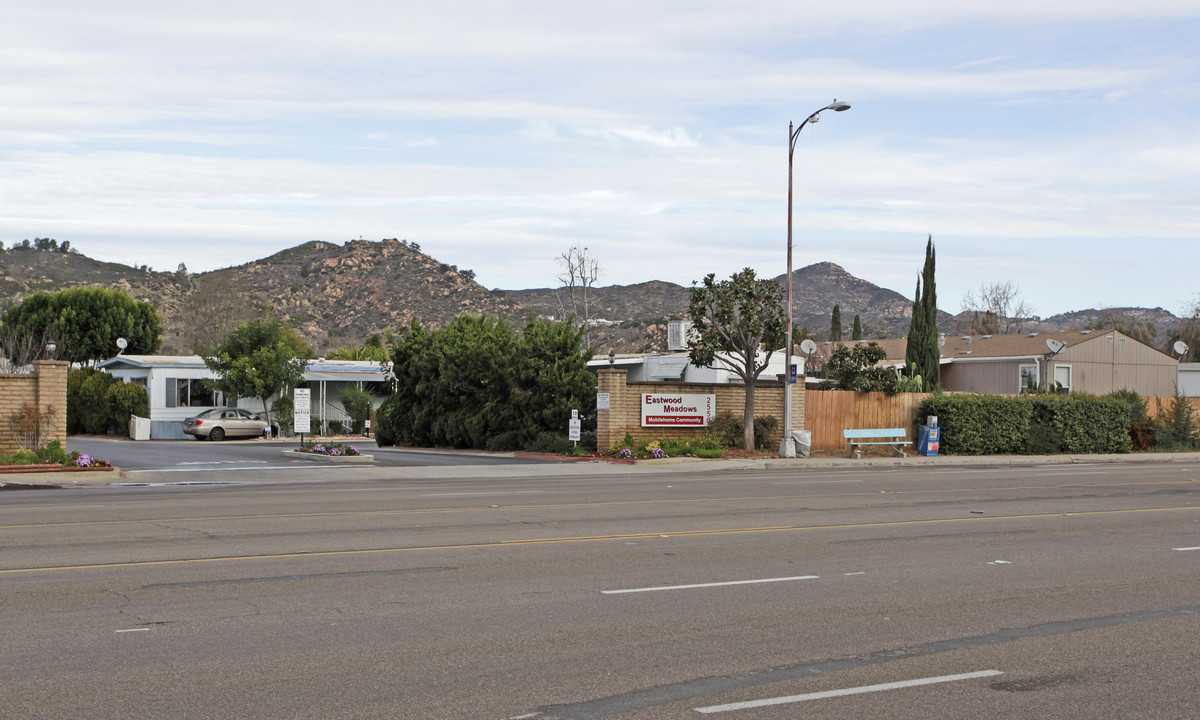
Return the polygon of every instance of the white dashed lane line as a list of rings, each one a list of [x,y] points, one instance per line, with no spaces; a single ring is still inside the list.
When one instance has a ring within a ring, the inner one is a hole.
[[[768,706],[794,703],[914,687],[989,677],[1004,674],[994,669],[976,672],[924,678],[865,686],[856,687],[765,699],[696,708],[697,713],[709,714],[756,708]]]

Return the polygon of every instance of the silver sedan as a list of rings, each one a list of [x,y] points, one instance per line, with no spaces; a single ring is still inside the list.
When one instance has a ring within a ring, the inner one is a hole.
[[[219,441],[229,437],[260,437],[264,435],[268,425],[265,420],[246,410],[235,408],[215,408],[184,420],[183,432],[200,440],[207,439]]]

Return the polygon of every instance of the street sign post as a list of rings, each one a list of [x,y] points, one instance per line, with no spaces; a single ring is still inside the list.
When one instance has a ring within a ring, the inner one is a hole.
[[[581,438],[581,421],[579,417],[577,409],[573,409],[571,418],[569,421],[569,440],[576,444]]]
[[[296,388],[294,391],[293,406],[293,427],[299,433],[300,437],[301,446],[303,446],[305,432],[310,429],[311,420],[310,401],[311,397],[311,393],[310,389],[304,388]]]

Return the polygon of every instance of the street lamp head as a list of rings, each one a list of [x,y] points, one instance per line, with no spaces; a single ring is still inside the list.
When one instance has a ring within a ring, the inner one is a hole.
[[[825,109],[831,109],[837,112],[841,112],[850,109],[851,105],[847,102],[835,100]]]

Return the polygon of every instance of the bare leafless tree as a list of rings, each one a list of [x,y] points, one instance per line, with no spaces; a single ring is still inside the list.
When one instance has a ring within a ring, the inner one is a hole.
[[[598,262],[589,252],[587,247],[574,246],[560,255],[556,261],[564,270],[557,276],[562,285],[556,296],[561,316],[573,315],[576,327],[582,326],[584,346],[591,347],[590,334],[591,325],[590,292],[598,280],[601,272]]]
[[[6,373],[30,365],[34,360],[47,359],[57,359],[58,355],[57,347],[53,352],[49,349],[54,333],[54,326],[49,326],[40,333],[28,333],[14,327],[0,327],[0,365],[4,365]]]
[[[1185,318],[1171,335],[1167,343],[1171,355],[1175,357],[1174,343],[1181,340],[1187,346],[1187,350],[1180,359],[1184,362],[1200,362],[1200,297],[1191,308],[1189,317]]]
[[[982,283],[978,291],[967,291],[962,300],[962,310],[967,313],[968,332],[981,335],[1018,334],[1023,332],[1023,322],[1032,315],[1032,310],[1020,296],[1020,288],[1011,282]]]

